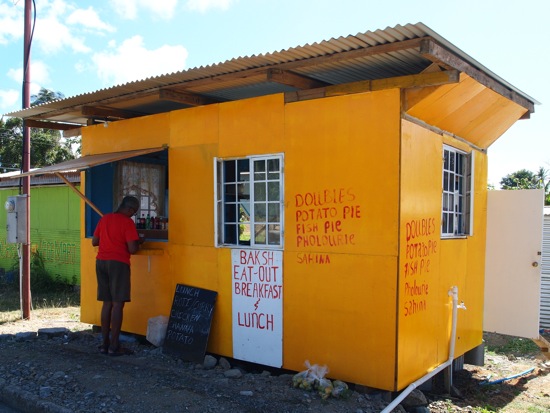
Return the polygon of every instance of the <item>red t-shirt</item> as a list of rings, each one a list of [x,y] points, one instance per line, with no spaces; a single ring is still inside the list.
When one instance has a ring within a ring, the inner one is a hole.
[[[138,232],[132,219],[120,213],[110,213],[103,216],[100,220],[95,230],[93,235],[99,239],[99,250],[96,258],[100,260],[114,260],[130,264],[130,254],[127,247],[127,242],[139,240]]]

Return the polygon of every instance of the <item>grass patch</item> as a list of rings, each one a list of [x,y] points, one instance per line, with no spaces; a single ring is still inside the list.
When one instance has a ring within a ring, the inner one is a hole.
[[[526,411],[530,413],[546,413],[548,412],[545,407],[533,406],[529,406]]]
[[[73,290],[33,293],[31,289],[31,309],[34,311],[46,310],[51,311],[73,307],[78,308],[80,305],[80,292],[73,289]],[[0,296],[0,324],[17,321],[21,319],[21,309],[19,289],[11,288],[7,290],[2,289]],[[79,318],[75,315],[75,321]]]
[[[503,340],[503,342],[492,344],[488,344],[487,351],[492,352],[498,354],[503,354],[507,355],[512,354],[516,356],[520,356],[536,354],[541,350],[532,340],[523,338],[515,337],[510,337],[506,340]]]
[[[43,260],[38,252],[33,252],[31,256],[30,280],[31,282],[31,310],[49,310],[59,308],[80,307],[80,293],[79,289],[75,287],[74,282],[70,283],[58,276],[51,275],[45,268]],[[0,283],[0,324],[21,319],[21,305],[19,281],[19,276],[10,283]],[[11,270],[19,274],[18,262],[16,262]]]

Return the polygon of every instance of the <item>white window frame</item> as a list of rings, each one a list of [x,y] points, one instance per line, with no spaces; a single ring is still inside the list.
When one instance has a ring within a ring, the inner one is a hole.
[[[214,158],[215,196],[214,220],[215,224],[215,243],[217,247],[249,248],[262,249],[283,249],[284,243],[284,156],[280,154],[272,154],[268,155],[259,155],[236,158]],[[224,165],[228,162],[242,162],[248,160],[248,180],[240,180],[237,176],[235,181],[226,180]],[[256,163],[266,162],[266,166],[272,160],[277,160],[279,167],[278,173],[279,179],[269,178],[266,171],[265,179],[261,179],[261,174],[252,173]],[[248,182],[248,202],[239,202],[240,197],[236,194],[234,200],[228,201],[225,190],[232,185],[236,185],[236,192],[246,187]],[[278,181],[279,200],[269,200],[268,189],[269,184],[273,184]],[[254,189],[257,183],[261,189],[261,183],[265,183],[266,193],[266,200],[256,200],[257,195]],[[225,222],[225,217],[236,214],[238,209],[239,216],[243,211],[248,218],[244,218],[241,224],[231,221]],[[268,210],[270,205],[277,205],[279,212],[279,221],[271,221]],[[265,225],[265,242],[261,242],[260,231],[254,234],[253,229],[260,228]],[[266,209],[265,222],[257,219],[259,213],[263,203]],[[236,230],[237,234],[234,238],[235,242],[230,242],[231,235],[225,232],[232,231],[232,226],[237,226]],[[241,238],[241,226],[244,232],[249,231],[250,235],[249,242]],[[235,206],[235,213],[231,214],[225,210],[233,205]],[[278,233],[278,243],[270,242],[271,237],[277,238]],[[269,230],[271,226],[271,235]]]
[[[459,238],[473,235],[474,169],[474,151],[467,153],[447,145],[443,145],[442,183],[441,232],[441,238]]]

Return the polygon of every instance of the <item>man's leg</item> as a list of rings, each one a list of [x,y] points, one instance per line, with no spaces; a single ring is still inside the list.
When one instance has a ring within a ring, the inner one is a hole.
[[[104,301],[101,312],[101,328],[103,344],[102,343],[102,348],[106,350],[110,347],[110,339],[109,335],[111,327],[112,311],[113,303],[109,301]]]
[[[123,309],[126,302],[117,302],[112,302],[112,307],[110,319],[111,329],[111,334],[110,349],[113,351],[117,351],[120,347],[119,339],[123,320]]]

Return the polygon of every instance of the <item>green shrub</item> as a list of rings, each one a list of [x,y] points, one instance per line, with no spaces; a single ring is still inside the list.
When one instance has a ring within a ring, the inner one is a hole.
[[[46,270],[43,258],[38,250],[31,252],[30,275],[31,291],[34,293],[52,293],[69,291],[73,289],[73,285],[64,279],[59,275],[53,275]],[[12,271],[19,273],[19,260],[17,260],[12,267]],[[19,289],[19,277],[16,277],[11,287]]]

